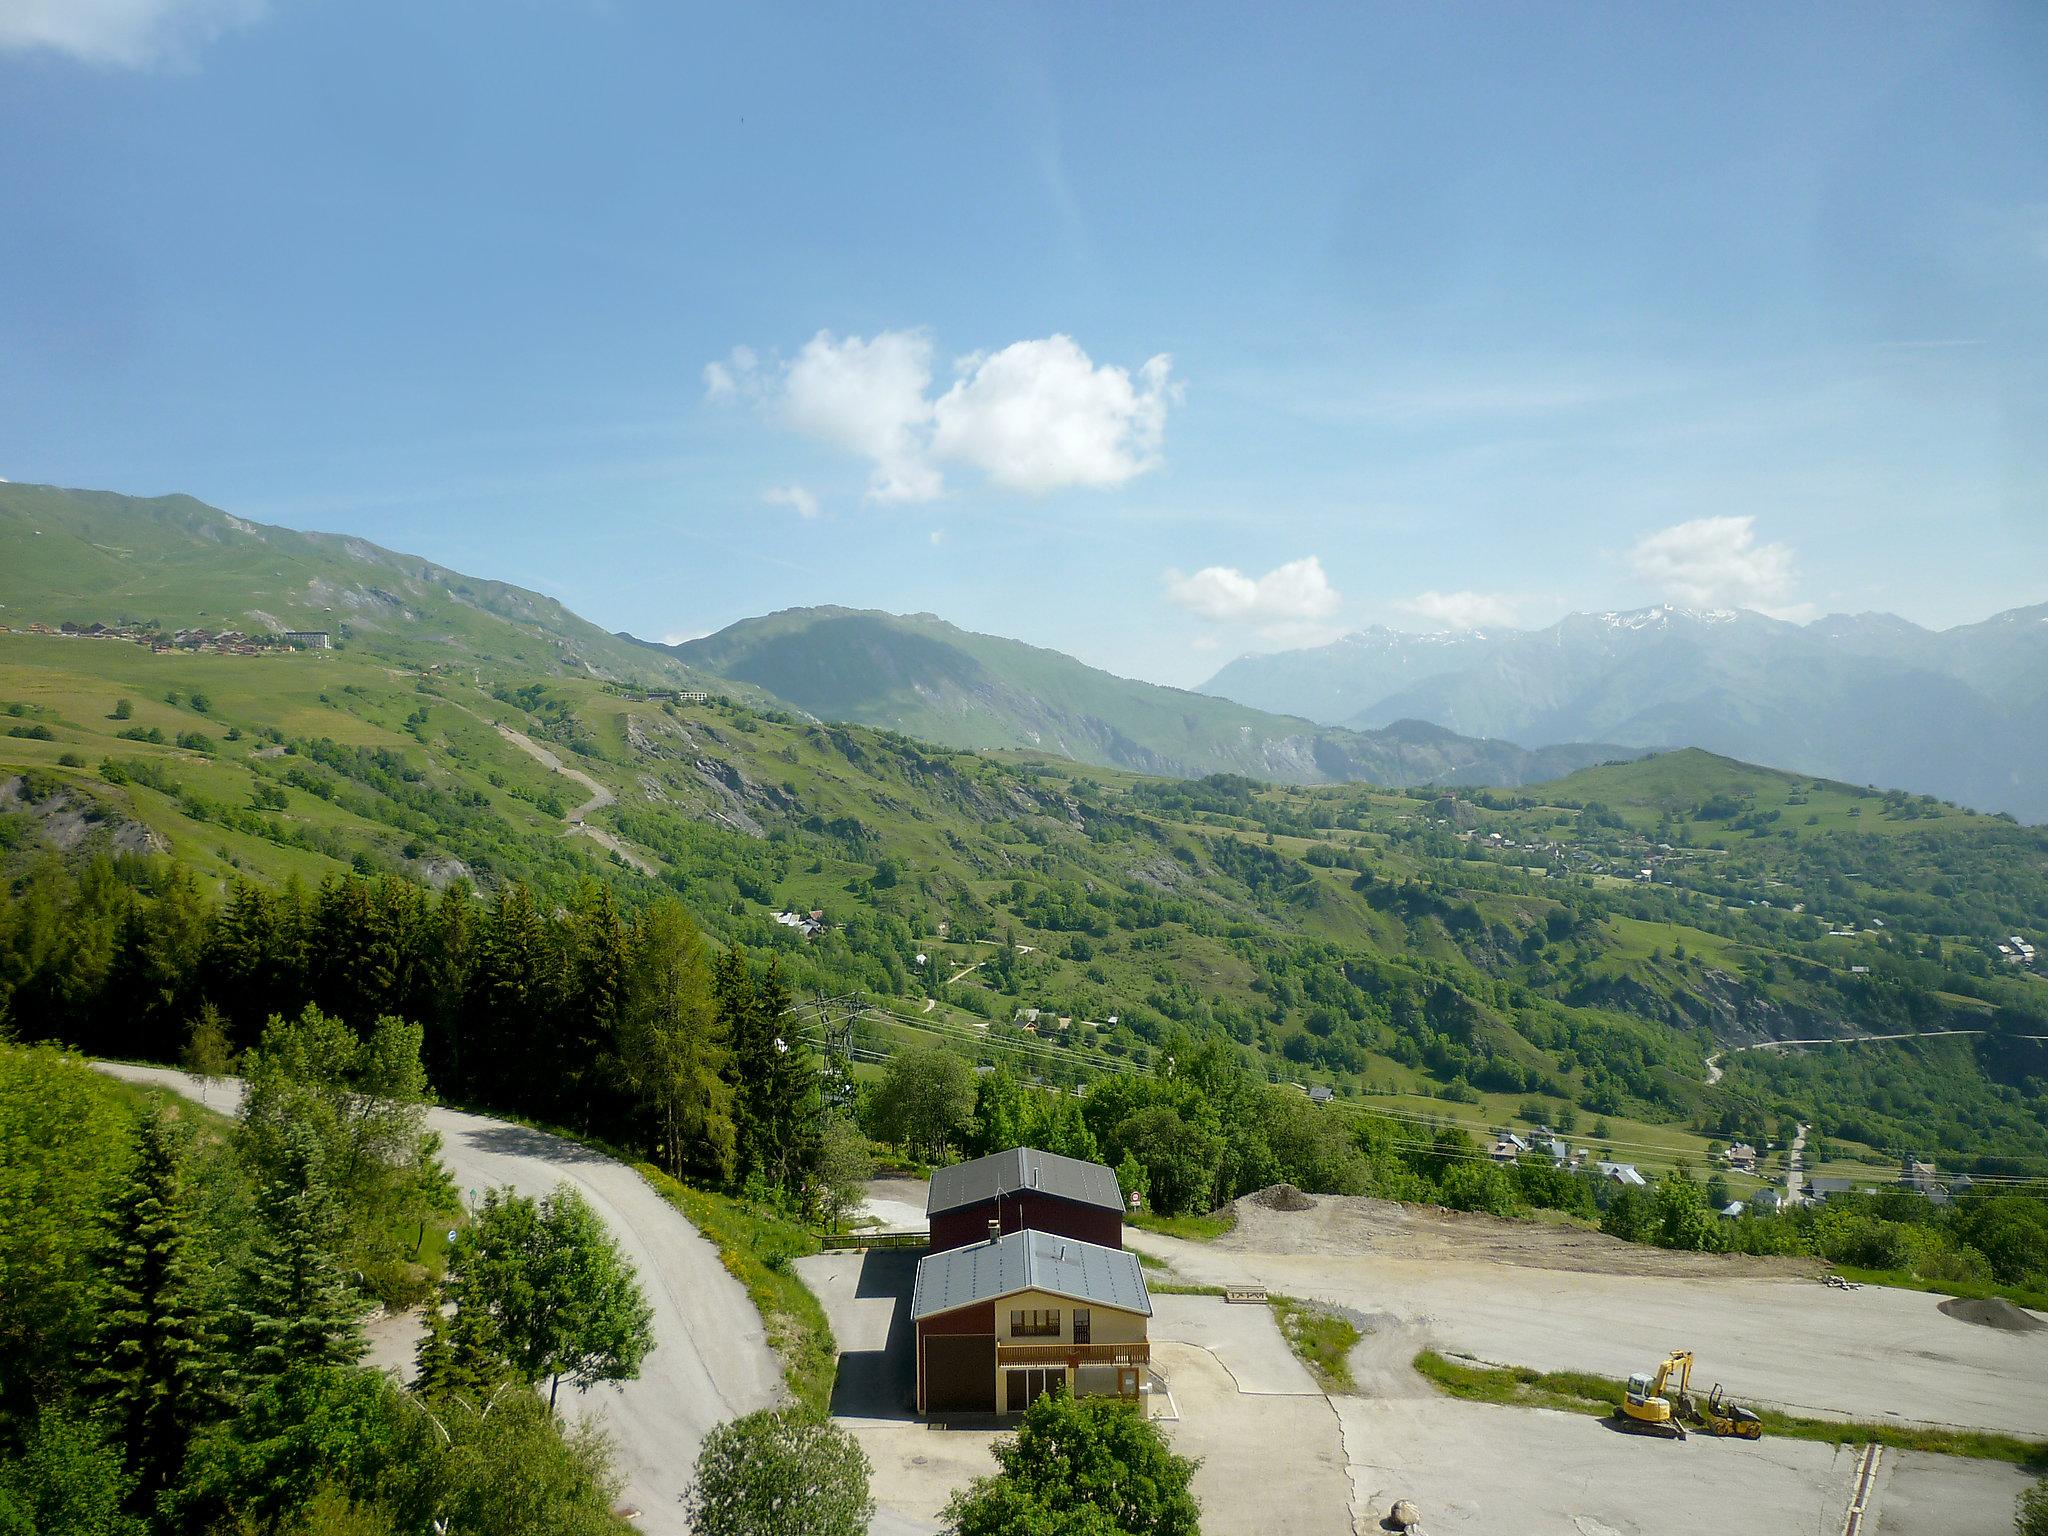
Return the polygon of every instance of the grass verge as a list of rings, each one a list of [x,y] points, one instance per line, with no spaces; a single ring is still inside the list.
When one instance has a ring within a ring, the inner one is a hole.
[[[1608,1416],[1622,1397],[1623,1384],[1582,1372],[1540,1372],[1525,1368],[1466,1364],[1425,1349],[1414,1360],[1414,1369],[1446,1394],[1464,1400]],[[2030,1467],[2048,1466],[2048,1443],[1997,1433],[1797,1416],[1757,1407],[1766,1435],[1836,1444],[1878,1443],[1887,1447],[2014,1463]]]
[[[783,1360],[784,1378],[793,1399],[803,1408],[822,1414],[827,1413],[836,1369],[836,1344],[821,1304],[798,1277],[790,1261],[819,1250],[815,1234],[777,1210],[678,1182],[651,1164],[641,1162],[634,1165],[643,1178],[717,1247],[724,1267],[743,1285],[762,1319],[769,1343]]]
[[[1356,1390],[1349,1368],[1348,1357],[1363,1335],[1350,1320],[1313,1303],[1279,1295],[1268,1297],[1283,1336],[1325,1393],[1349,1393]]]
[[[1215,1240],[1234,1230],[1236,1223],[1235,1208],[1227,1206],[1221,1210],[1204,1215],[1162,1216],[1149,1211],[1133,1212],[1126,1217],[1127,1224],[1144,1231],[1191,1241],[1205,1242]]]

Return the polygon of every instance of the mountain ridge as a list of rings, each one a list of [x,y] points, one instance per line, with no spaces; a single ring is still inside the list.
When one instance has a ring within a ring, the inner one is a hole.
[[[1633,753],[1606,744],[1560,743],[1533,753],[1512,744],[1474,740],[1450,730],[1436,734],[1327,727],[1196,693],[1116,676],[1052,649],[965,629],[931,614],[902,615],[832,605],[786,609],[735,623],[714,635],[662,648],[702,672],[749,684],[817,718],[871,725],[958,749],[1041,752],[1078,762],[1180,778],[1227,771],[1279,783],[1377,782],[1397,785],[1449,781],[1518,785]]]
[[[1572,614],[1542,629],[1493,629],[1418,636],[1376,625],[1314,649],[1238,658],[1218,671],[1200,691],[1357,730],[1404,717],[1428,719],[1463,733],[1537,748],[1559,740],[1605,740],[1652,752],[1693,746],[1740,759],[1845,781],[1911,789],[2036,820],[2048,819],[2048,787],[2034,767],[2048,751],[2048,603],[1936,632],[1889,614],[1831,614],[1800,624],[1745,610],[1692,610],[1672,605]]]
[[[168,630],[202,625],[262,632],[325,630],[405,659],[456,654],[500,656],[548,671],[690,683],[693,676],[673,662],[621,641],[552,598],[500,581],[475,577],[351,534],[300,531],[248,520],[183,494],[141,498],[109,492],[9,482],[0,484],[0,542],[11,554],[0,570],[0,622],[155,623]]]

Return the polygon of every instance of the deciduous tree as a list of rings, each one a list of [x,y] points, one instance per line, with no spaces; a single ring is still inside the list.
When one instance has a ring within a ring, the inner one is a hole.
[[[1198,1463],[1173,1453],[1155,1427],[1128,1406],[1114,1400],[1054,1393],[1039,1397],[1026,1412],[1014,1441],[999,1441],[993,1451],[1001,1471],[978,1480],[950,1502],[943,1516],[949,1536],[1199,1536],[1199,1509],[1190,1485]]]
[[[869,1493],[870,1462],[850,1434],[819,1418],[762,1411],[723,1424],[707,1435],[697,1461],[695,1481],[685,1497],[686,1515],[696,1536],[865,1536],[875,1509]]]
[[[631,1266],[588,1203],[566,1184],[540,1203],[507,1191],[490,1191],[472,1227],[462,1235],[451,1258],[451,1286],[459,1315],[473,1308],[489,1319],[491,1331],[514,1372],[527,1383],[548,1382],[551,1407],[564,1377],[583,1391],[601,1381],[633,1380],[652,1345],[651,1315]]]

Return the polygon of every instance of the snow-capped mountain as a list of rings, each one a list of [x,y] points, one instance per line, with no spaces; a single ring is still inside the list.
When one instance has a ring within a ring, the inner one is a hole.
[[[2048,603],[1943,631],[1931,631],[1889,614],[1831,615],[1801,626],[1745,610],[1695,610],[1671,606],[1571,615],[1544,629],[1413,635],[1375,626],[1316,649],[1240,658],[1221,670],[1202,691],[1328,723],[1368,728],[1408,717],[1531,747],[1567,740],[1601,740],[1648,748],[1693,746],[1782,768],[1927,793],[2048,821]]]

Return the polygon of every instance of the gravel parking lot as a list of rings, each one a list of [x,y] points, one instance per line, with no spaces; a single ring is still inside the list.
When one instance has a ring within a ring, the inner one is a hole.
[[[1312,1211],[1280,1214],[1241,1200],[1239,1229],[1215,1244],[1190,1243],[1133,1231],[1128,1246],[1164,1259],[1186,1280],[1219,1285],[1257,1284],[1424,1326],[1437,1343],[1482,1359],[1549,1370],[1590,1370],[1619,1378],[1652,1366],[1672,1348],[1693,1348],[1709,1383],[1722,1380],[1742,1398],[1831,1417],[1886,1418],[2038,1436],[2048,1424],[2048,1331],[2014,1334],[1944,1316],[1933,1295],[1875,1287],[1841,1292],[1795,1276],[1717,1272],[1697,1255],[1676,1273],[1611,1273],[1597,1267],[1554,1268],[1498,1260],[1498,1230],[1529,1225],[1462,1217],[1478,1260],[1435,1238],[1431,1258],[1416,1255],[1409,1221],[1374,1222],[1371,1203],[1322,1197]],[[1616,1251],[1616,1269],[1641,1250],[1587,1233],[1571,1233],[1575,1267],[1587,1265],[1603,1244]]]

